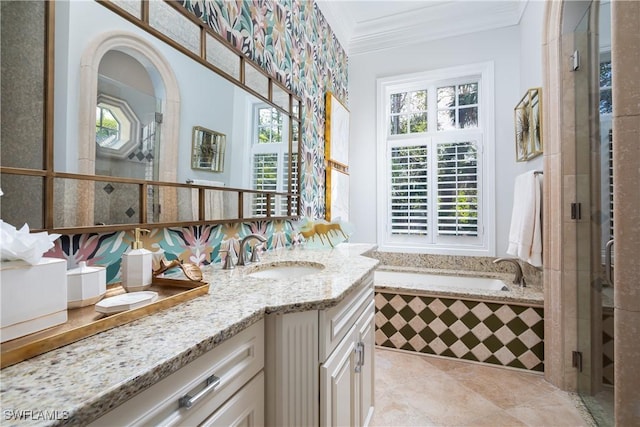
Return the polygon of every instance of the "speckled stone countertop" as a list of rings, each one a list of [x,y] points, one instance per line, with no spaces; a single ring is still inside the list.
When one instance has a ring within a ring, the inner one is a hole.
[[[165,377],[272,312],[280,313],[328,308],[335,305],[359,285],[364,277],[376,267],[378,261],[361,255],[375,247],[369,244],[342,244],[331,250],[304,248],[274,250],[264,254],[260,263],[231,270],[222,270],[220,264],[204,269],[205,278],[210,284],[209,294],[55,350],[6,368],[0,371],[0,398],[2,425],[85,425]],[[250,273],[270,263],[294,263],[298,261],[323,264],[326,268],[312,275],[287,279],[262,279],[247,277]],[[23,419],[14,419],[21,412]]]
[[[386,283],[375,282],[376,291],[391,292],[413,292],[434,294],[456,298],[464,298],[487,301],[516,303],[539,306],[543,306],[543,293],[541,288],[534,286],[522,287],[512,284],[513,274],[497,273],[478,271],[466,271],[428,268],[381,265],[377,270],[384,271],[393,271],[442,275],[493,278],[503,281],[508,290],[491,290],[460,288],[454,289],[445,287],[429,286],[429,290],[416,289],[415,286],[407,286],[400,282]]]

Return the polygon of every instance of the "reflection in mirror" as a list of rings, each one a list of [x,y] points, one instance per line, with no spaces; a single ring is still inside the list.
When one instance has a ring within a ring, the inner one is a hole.
[[[285,91],[277,84],[272,84],[272,100],[274,104],[275,104],[284,110],[288,112],[290,110],[289,99],[289,94]]]
[[[199,26],[163,2],[148,2],[152,24],[134,24],[117,13],[132,19],[142,16],[142,1],[117,0],[112,2],[56,2],[51,20],[44,19],[48,2],[2,2],[2,97],[2,168],[28,168],[30,176],[8,175],[19,171],[2,171],[3,219],[16,217],[15,222],[28,221],[32,228],[92,227],[97,223],[120,223],[130,220],[116,216],[113,221],[103,215],[114,210],[99,207],[107,206],[104,176],[124,177],[111,183],[119,193],[121,188],[135,189],[137,220],[166,223],[184,220],[178,205],[184,199],[191,211],[193,195],[191,190],[168,185],[160,188],[132,181],[139,179],[183,183],[190,179],[218,181],[230,188],[254,188],[254,180],[262,186],[285,192],[295,191],[289,167],[298,157],[290,153],[289,121],[286,113],[270,132],[258,119],[256,109],[265,103],[180,50],[179,44],[200,56],[201,32]],[[193,126],[203,126],[226,135],[223,172],[191,170],[191,134]],[[207,60],[233,77],[240,79],[242,62],[237,52],[209,35],[205,35]],[[245,204],[242,213],[238,212],[238,192],[229,192],[231,202],[223,201],[223,215],[230,220],[252,217],[251,203]],[[271,82],[259,69],[247,62],[247,80],[253,82],[252,89],[268,98]],[[275,169],[265,173],[265,180],[255,180],[254,157],[258,155],[275,155]],[[143,113],[137,110],[137,92],[155,100],[155,107]],[[47,52],[55,52],[56,58],[50,58],[50,92],[55,98],[46,103]],[[279,106],[288,108],[288,92],[274,85],[274,94]],[[259,137],[270,133],[270,139],[279,132],[285,132],[277,143],[271,142],[258,151]],[[169,44],[149,34],[144,28],[165,32],[177,44]],[[55,45],[47,46],[45,30],[54,21]],[[96,175],[96,182],[73,179],[66,174]],[[125,168],[125,162],[134,160],[145,166],[141,168]],[[46,159],[42,135],[53,146]],[[293,111],[300,117],[300,101],[295,97]],[[287,215],[283,208],[274,206],[272,215]],[[119,86],[127,92],[126,96],[111,89]],[[30,118],[29,126],[19,125],[25,117]],[[15,191],[21,191],[20,200],[12,199]],[[139,189],[145,189],[144,200],[140,200]],[[29,54],[29,65],[24,64],[26,50]],[[116,14],[110,7],[122,7]],[[45,182],[54,187],[45,191]],[[45,215],[44,202],[50,210]]]
[[[45,45],[46,33],[45,2],[14,2],[1,1],[0,6],[0,63],[2,67],[0,98],[0,156],[2,167],[44,169],[46,163],[43,140],[46,139],[45,116],[46,101],[45,80],[46,65]],[[43,227],[43,178],[2,174],[0,184],[4,194],[0,199],[2,219],[19,228],[26,222],[33,228]]]
[[[197,126],[193,128],[191,165],[192,169],[198,169],[209,170],[213,172],[223,172],[224,168],[224,156],[226,140],[226,135],[201,127]],[[223,183],[218,185],[225,185]]]
[[[269,92],[269,81],[267,77],[251,63],[245,61],[245,84],[263,97],[268,98]]]
[[[27,176],[4,174],[0,174],[0,181],[3,194],[0,199],[1,219],[19,229],[26,223],[33,229],[44,227],[43,211],[42,207],[43,203],[44,185],[43,178],[39,176]]]
[[[195,54],[199,54],[200,48],[200,30],[198,26],[173,8],[163,1],[149,1],[149,24],[183,46],[190,50]]]
[[[252,183],[251,188],[258,190],[277,192],[287,192],[289,187],[289,118],[277,109],[265,103],[254,105],[254,132],[251,146],[252,172]],[[251,216],[261,217],[267,215],[268,210],[272,216],[282,216],[287,215],[287,205],[271,201],[272,205],[267,208],[266,195],[261,194],[254,197],[251,201]]]
[[[221,42],[209,34],[206,34],[206,58],[208,62],[237,80],[240,81],[240,58]]]
[[[142,0],[110,0],[110,2],[115,3],[119,7],[135,17],[140,18],[141,16],[141,10]]]
[[[94,183],[94,221],[95,225],[119,224],[133,224],[142,222],[143,214],[140,210],[139,186],[136,184],[101,182],[96,181]]]

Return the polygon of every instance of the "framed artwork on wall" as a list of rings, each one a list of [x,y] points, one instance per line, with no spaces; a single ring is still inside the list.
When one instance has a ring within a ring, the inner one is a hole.
[[[348,167],[349,126],[349,112],[345,106],[329,91],[326,96],[325,150],[325,158],[330,159]]]
[[[326,171],[327,190],[326,201],[327,205],[325,219],[330,222],[339,219],[346,222],[349,221],[349,174],[332,167],[328,167]]]
[[[349,110],[329,91],[326,95],[325,142],[325,157],[326,175],[325,198],[326,204],[325,215],[326,221],[332,221],[338,218],[344,221],[348,221],[349,215],[349,179],[348,162],[349,140]]]
[[[226,136],[223,134],[198,126],[193,127],[192,142],[192,152],[191,165],[192,169],[202,169],[217,172],[222,172],[224,168],[224,159]]]
[[[517,162],[527,161],[543,153],[542,128],[542,102],[541,97],[542,93],[541,88],[533,88],[528,90],[514,109],[516,156]]]

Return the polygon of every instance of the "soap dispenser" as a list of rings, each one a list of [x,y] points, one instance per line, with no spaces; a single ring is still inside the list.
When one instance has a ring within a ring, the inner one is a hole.
[[[150,232],[149,230],[137,228],[135,230],[135,239],[131,246],[131,249],[123,254],[121,271],[122,283],[123,288],[128,292],[142,291],[147,289],[151,286],[152,278],[152,268],[153,256],[152,252],[144,248],[140,239],[141,232]]]

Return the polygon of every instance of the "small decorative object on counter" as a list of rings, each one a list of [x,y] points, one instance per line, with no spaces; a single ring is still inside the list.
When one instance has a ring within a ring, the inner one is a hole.
[[[159,263],[159,268],[153,271],[153,277],[164,276],[165,272],[169,270],[177,267],[181,270],[185,277],[191,281],[201,281],[203,277],[202,271],[196,264],[190,263],[184,263],[179,259],[175,259],[169,262],[164,256]]]
[[[329,222],[319,219],[314,221],[304,218],[299,230],[299,234],[305,239],[305,243],[308,247],[331,248],[340,243],[348,240],[348,238],[353,232],[353,225],[339,219]]]
[[[76,308],[94,304],[104,297],[106,290],[106,268],[98,266],[87,266],[86,261],[81,261],[78,268],[72,269],[67,271],[68,294],[68,308]]]
[[[148,229],[135,228],[135,239],[129,251],[124,253],[123,256],[121,269],[122,285],[127,292],[141,291],[146,290],[151,286],[152,280],[152,275],[153,257],[152,252],[144,248],[140,238],[142,232],[150,232]]]

